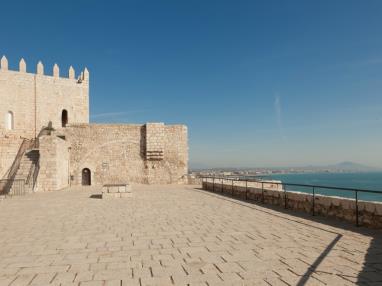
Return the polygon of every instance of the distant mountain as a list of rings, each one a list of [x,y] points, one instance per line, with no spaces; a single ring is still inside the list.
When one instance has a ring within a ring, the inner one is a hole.
[[[294,169],[310,170],[319,171],[326,170],[324,171],[339,172],[366,172],[379,171],[382,169],[380,168],[372,167],[357,163],[349,161],[346,161],[335,164],[329,165],[312,165],[304,167],[298,167]]]
[[[368,166],[366,166],[358,163],[347,161],[346,161],[333,165],[328,166],[328,169],[340,170],[345,171],[355,172],[356,171],[366,172],[369,171],[376,171],[380,169]]]

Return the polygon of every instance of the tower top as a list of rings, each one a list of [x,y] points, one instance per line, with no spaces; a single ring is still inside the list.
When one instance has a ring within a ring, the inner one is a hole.
[[[56,78],[67,78],[72,80],[76,80],[75,70],[74,70],[73,66],[70,66],[67,74],[68,76],[67,77],[63,76],[60,76],[60,70],[59,65],[55,63],[53,67],[53,70],[52,75],[45,75],[44,72],[44,66],[42,62],[38,60],[35,73],[32,72],[32,74],[48,76],[52,76]],[[9,69],[8,64],[8,60],[4,54],[1,58],[0,63],[0,71],[8,71]],[[88,82],[89,80],[89,72],[87,68],[85,66],[85,69],[81,72],[79,77],[78,82],[82,82],[83,81]],[[27,64],[23,57],[21,58],[19,62],[19,68],[18,72],[23,73],[27,73]]]

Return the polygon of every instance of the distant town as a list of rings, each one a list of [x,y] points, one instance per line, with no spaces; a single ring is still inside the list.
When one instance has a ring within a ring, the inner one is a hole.
[[[212,168],[200,169],[196,168],[194,169],[190,168],[190,174],[196,177],[201,176],[261,176],[266,176],[280,174],[286,174],[309,173],[338,173],[371,172],[382,171],[379,169],[352,162],[343,162],[335,165],[319,166],[293,167],[267,168]]]

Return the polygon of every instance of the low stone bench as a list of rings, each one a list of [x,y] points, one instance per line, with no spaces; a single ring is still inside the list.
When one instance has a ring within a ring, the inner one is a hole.
[[[127,184],[107,184],[102,187],[102,199],[117,198],[125,198],[132,197],[131,186]]]

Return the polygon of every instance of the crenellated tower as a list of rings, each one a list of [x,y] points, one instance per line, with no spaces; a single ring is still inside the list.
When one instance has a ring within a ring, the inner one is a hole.
[[[37,136],[42,129],[46,127],[51,127],[55,129],[63,128],[69,124],[76,123],[89,123],[89,72],[86,67],[77,78],[73,67],[71,65],[66,76],[60,75],[60,69],[58,64],[54,64],[51,75],[45,74],[43,64],[40,60],[37,64],[35,73],[31,73],[27,71],[27,62],[22,58],[19,63],[19,71],[9,70],[7,57],[2,56],[0,63],[0,136],[33,138]]]

